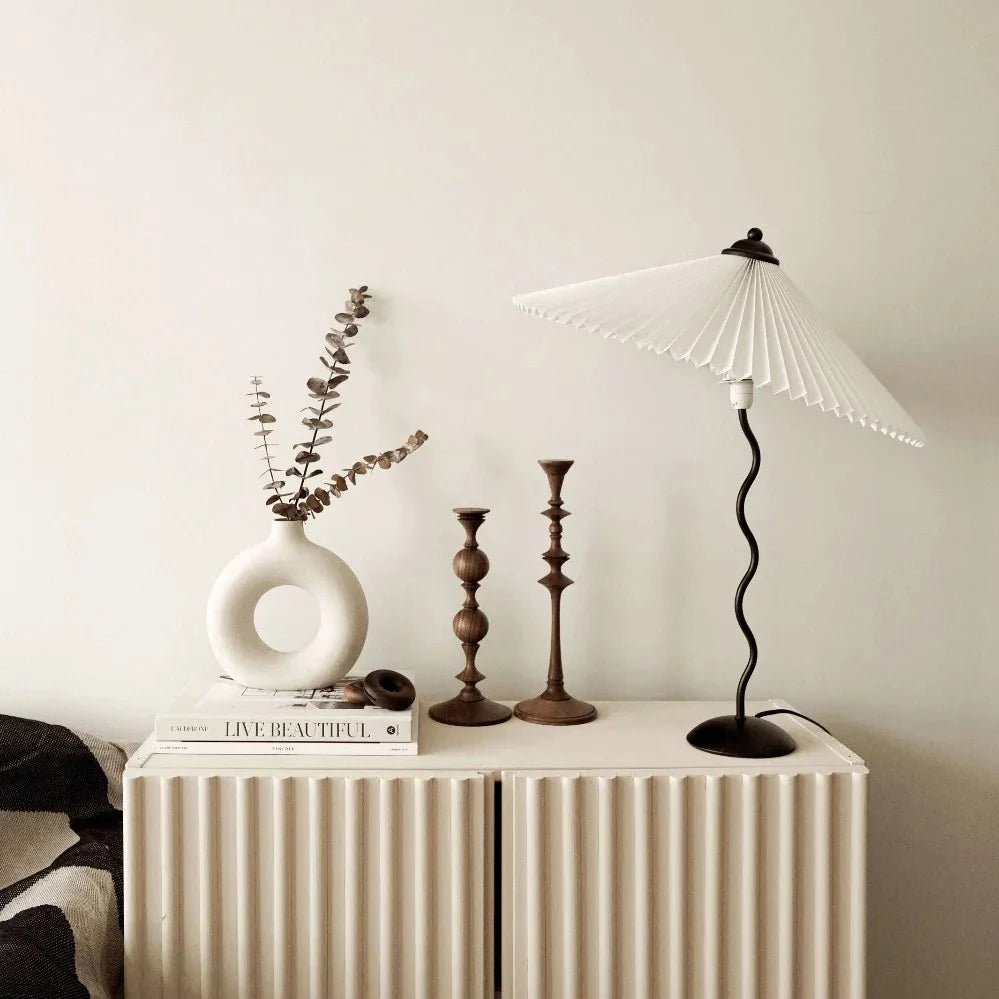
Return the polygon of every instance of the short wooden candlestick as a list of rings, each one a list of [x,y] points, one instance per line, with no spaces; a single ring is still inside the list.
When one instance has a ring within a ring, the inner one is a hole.
[[[561,547],[562,526],[561,521],[571,514],[562,507],[561,491],[565,475],[574,462],[566,459],[550,459],[538,461],[548,478],[551,491],[548,509],[541,513],[551,521],[549,532],[551,540],[549,550],[541,557],[548,563],[550,572],[538,581],[550,591],[552,616],[550,658],[546,690],[541,695],[518,703],[513,711],[517,717],[528,722],[550,725],[570,725],[587,723],[598,717],[595,706],[572,697],[565,689],[561,653],[560,618],[561,592],[574,582],[562,572],[562,566],[570,558]]]
[[[456,508],[454,511],[465,529],[466,539],[463,548],[455,555],[453,563],[454,572],[462,582],[466,597],[462,608],[454,617],[453,628],[465,654],[465,668],[455,677],[465,685],[453,699],[433,705],[429,710],[430,717],[441,723],[460,726],[481,726],[498,724],[511,718],[511,709],[487,698],[477,689],[477,684],[486,677],[477,669],[475,662],[480,643],[488,631],[488,619],[479,607],[475,594],[489,569],[489,560],[477,543],[476,534],[489,510],[485,508]]]

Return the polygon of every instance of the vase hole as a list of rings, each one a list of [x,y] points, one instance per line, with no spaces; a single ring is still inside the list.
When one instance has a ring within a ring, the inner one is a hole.
[[[258,601],[254,610],[254,623],[260,639],[272,649],[278,652],[296,652],[310,643],[318,632],[320,618],[318,605],[315,599],[308,591],[294,585],[282,585],[265,592]]]

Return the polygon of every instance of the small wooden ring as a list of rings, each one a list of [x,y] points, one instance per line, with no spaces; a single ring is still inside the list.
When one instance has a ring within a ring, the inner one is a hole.
[[[415,700],[416,692],[413,683],[401,673],[387,669],[378,669],[371,672],[363,679],[362,684],[365,693],[373,705],[394,711],[400,711],[409,708]]]

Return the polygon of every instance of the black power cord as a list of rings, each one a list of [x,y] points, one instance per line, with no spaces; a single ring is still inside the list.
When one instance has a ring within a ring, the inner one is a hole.
[[[760,718],[767,716],[781,714],[787,714],[795,716],[807,721],[813,724],[832,737],[832,733],[823,725],[814,719],[800,712],[786,708],[778,708],[761,711],[754,716]]]

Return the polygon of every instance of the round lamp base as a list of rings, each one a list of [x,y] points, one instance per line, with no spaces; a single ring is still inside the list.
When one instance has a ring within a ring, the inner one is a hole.
[[[796,747],[794,740],[783,728],[769,721],[751,716],[741,720],[734,716],[720,716],[703,722],[690,731],[687,736],[688,743],[696,748],[709,753],[731,757],[757,759],[778,757],[790,754]]]

